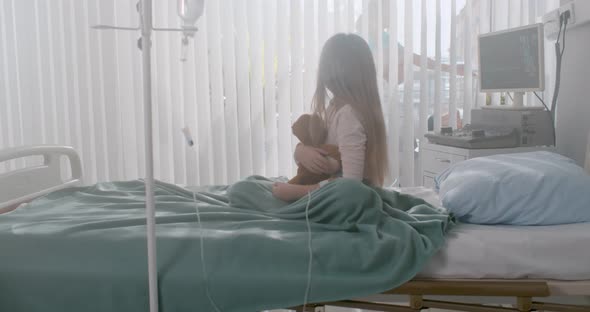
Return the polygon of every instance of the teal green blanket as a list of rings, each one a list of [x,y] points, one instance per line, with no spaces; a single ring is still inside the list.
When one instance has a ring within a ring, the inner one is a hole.
[[[301,305],[306,291],[308,264],[308,235],[305,212],[308,198],[289,204],[276,200],[270,192],[272,181],[259,177],[252,177],[230,186],[203,188],[196,194],[204,230],[199,232],[192,193],[185,189],[158,181],[156,188],[157,235],[160,308],[162,312],[181,311],[214,311],[205,292],[199,240],[201,233],[204,239],[204,255],[210,295],[221,311],[252,311]],[[107,311],[144,312],[148,309],[147,271],[143,181],[107,183],[55,192],[0,217],[0,311],[53,312]],[[419,199],[397,193],[373,189],[354,181],[339,179],[311,194],[309,217],[311,224],[313,257],[309,302],[329,301],[375,294],[400,285],[414,277],[441,245],[453,221],[445,211],[433,207]]]

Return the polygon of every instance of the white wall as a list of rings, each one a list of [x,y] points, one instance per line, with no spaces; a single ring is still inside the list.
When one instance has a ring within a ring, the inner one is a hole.
[[[566,42],[566,48],[562,63],[562,67],[561,86],[558,101],[557,116],[557,146],[560,153],[576,160],[580,165],[584,165],[584,157],[586,149],[587,136],[590,134],[590,24],[586,24],[571,29],[567,31]],[[580,7],[585,12],[575,13],[578,14],[585,13],[586,16],[590,14],[590,6]]]

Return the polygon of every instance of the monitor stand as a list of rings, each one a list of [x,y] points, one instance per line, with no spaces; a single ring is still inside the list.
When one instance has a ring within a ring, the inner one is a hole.
[[[524,107],[524,92],[514,92],[513,99],[513,107],[520,107],[520,108]]]
[[[513,99],[513,104],[511,105],[502,105],[484,106],[481,108],[486,109],[509,110],[515,110],[519,111],[526,110],[544,110],[545,108],[541,106],[524,106],[524,92],[514,92]]]

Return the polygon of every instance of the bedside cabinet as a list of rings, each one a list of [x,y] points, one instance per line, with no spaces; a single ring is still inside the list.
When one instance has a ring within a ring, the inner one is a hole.
[[[468,149],[428,143],[424,143],[421,148],[422,160],[422,185],[431,188],[435,187],[434,178],[443,171],[455,163],[472,158],[500,154],[519,153],[537,151],[556,151],[555,147],[522,147],[512,148],[490,149]]]

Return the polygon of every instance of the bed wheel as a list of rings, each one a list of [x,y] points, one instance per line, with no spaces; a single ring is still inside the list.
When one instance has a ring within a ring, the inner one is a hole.
[[[410,308],[414,310],[418,311],[422,310],[423,306],[423,297],[420,295],[410,295],[410,299],[409,304],[410,302]]]
[[[528,312],[532,310],[532,298],[528,297],[517,297],[517,304],[516,308],[521,312]]]

